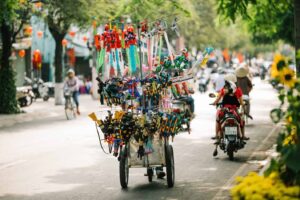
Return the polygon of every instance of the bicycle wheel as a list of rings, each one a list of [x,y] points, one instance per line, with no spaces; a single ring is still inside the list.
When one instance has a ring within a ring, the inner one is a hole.
[[[70,120],[75,118],[76,116],[75,110],[71,99],[70,98],[66,98],[65,109],[65,113],[67,120]]]

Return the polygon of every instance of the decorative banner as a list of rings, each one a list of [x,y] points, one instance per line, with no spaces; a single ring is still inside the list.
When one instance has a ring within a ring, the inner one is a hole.
[[[152,40],[153,37],[149,38],[147,40],[147,51],[148,57],[147,55],[148,61],[149,70],[152,71],[152,51],[153,53],[152,42],[151,44]]]
[[[105,56],[106,51],[105,53],[105,49],[101,49],[100,53],[98,53],[98,60],[97,64],[98,62],[97,68],[97,72],[102,74],[103,76],[104,74],[103,75],[104,70]]]
[[[166,42],[169,55],[169,57],[172,63],[173,66],[174,64],[174,60],[172,54],[171,45],[170,45],[168,37],[166,32],[164,32],[164,37]]]
[[[130,45],[129,50],[130,63],[131,73],[133,74],[135,73],[137,68],[136,63],[136,47],[134,45]]]

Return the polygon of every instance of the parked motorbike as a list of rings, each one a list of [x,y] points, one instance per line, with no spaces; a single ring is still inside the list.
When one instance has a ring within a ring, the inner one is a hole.
[[[199,86],[198,84],[199,88],[199,92],[201,93],[205,93],[207,91],[208,87],[208,86],[210,79],[208,79],[203,76],[202,75],[199,79]]]
[[[233,113],[235,113],[233,109],[231,108],[226,108],[221,106],[223,105],[219,104],[218,103],[218,107],[222,109],[224,113],[224,117],[221,120],[221,133],[222,137],[220,140],[219,145],[217,142],[215,152],[217,155],[217,150],[218,146],[227,154],[230,160],[234,160],[234,153],[241,149],[245,146],[246,142],[242,139],[242,128],[237,116]],[[241,107],[239,112],[241,116],[239,117],[243,118],[243,108]],[[215,97],[215,95],[210,93],[210,97]]]
[[[24,107],[28,106],[32,104],[34,97],[35,99],[34,94],[32,91],[32,90],[31,86],[26,86],[22,87],[17,87],[17,89],[16,98],[20,106],[20,107]]]
[[[27,77],[26,77],[25,81],[25,85],[30,85],[32,86],[32,90],[35,96],[35,99],[40,98],[41,98],[45,101],[48,101],[49,97],[50,97],[49,92],[49,88],[48,84],[44,83],[44,81],[43,80],[39,78],[35,78],[32,80]]]

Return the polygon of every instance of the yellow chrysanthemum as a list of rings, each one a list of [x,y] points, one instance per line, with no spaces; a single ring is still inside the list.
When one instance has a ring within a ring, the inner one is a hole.
[[[296,80],[295,76],[295,72],[291,69],[288,67],[284,67],[279,73],[279,79],[280,83],[281,83],[286,86],[290,88],[292,88],[295,84],[297,80]]]
[[[288,65],[287,58],[283,56],[280,54],[276,54],[274,57],[274,58],[271,68],[271,74],[272,78],[277,78],[280,73],[281,70],[287,67],[288,67]]]

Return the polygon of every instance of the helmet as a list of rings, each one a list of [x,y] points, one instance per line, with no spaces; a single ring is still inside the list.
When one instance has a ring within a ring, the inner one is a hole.
[[[225,75],[224,79],[227,81],[232,81],[230,82],[236,83],[237,82],[237,78],[235,74],[229,74]]]
[[[75,72],[71,67],[67,72],[67,74],[75,74]]]
[[[231,94],[235,93],[237,88],[235,83],[231,81],[227,81],[226,79],[225,83],[225,86],[223,86],[227,88],[229,93]]]

